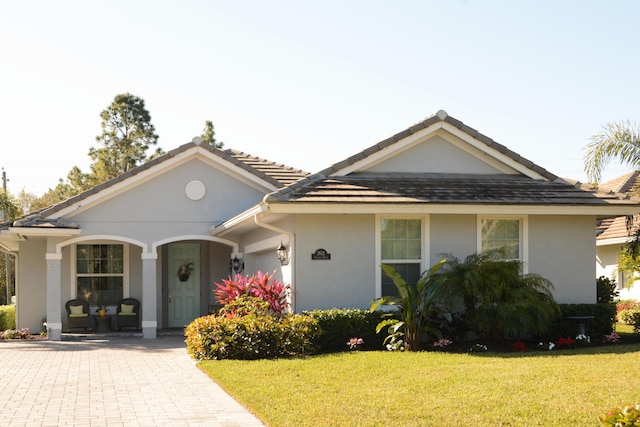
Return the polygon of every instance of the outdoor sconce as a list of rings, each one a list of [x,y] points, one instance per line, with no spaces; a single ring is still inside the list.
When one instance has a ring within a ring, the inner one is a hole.
[[[229,261],[230,272],[231,271],[235,272],[237,274],[243,271],[244,267],[244,262],[241,262],[238,258],[238,257],[234,255],[234,258]]]
[[[283,266],[288,264],[287,249],[284,245],[283,246],[282,240],[280,244],[276,249],[277,257],[281,264]]]

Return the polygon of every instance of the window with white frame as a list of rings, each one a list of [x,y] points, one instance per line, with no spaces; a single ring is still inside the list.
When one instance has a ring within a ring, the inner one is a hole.
[[[380,224],[380,238],[381,262],[395,268],[407,283],[412,284],[416,284],[421,274],[422,252],[422,220],[418,218],[382,218]],[[383,296],[392,295],[397,295],[397,290],[392,280],[382,272],[381,289]]]
[[[505,258],[515,260],[523,260],[522,246],[523,244],[523,222],[521,218],[480,218],[480,251],[482,252],[504,248],[505,252]]]
[[[76,249],[76,283],[77,297],[85,299],[92,305],[115,305],[123,298],[125,265],[125,249],[123,244],[77,244]]]

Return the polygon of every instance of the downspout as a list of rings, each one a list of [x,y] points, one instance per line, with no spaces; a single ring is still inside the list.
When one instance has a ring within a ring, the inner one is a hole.
[[[254,223],[260,227],[273,231],[279,234],[283,234],[289,236],[289,248],[290,256],[289,263],[291,270],[291,308],[292,312],[295,312],[296,306],[296,298],[295,279],[294,275],[295,271],[293,268],[294,256],[295,241],[295,237],[294,233],[288,231],[272,225],[262,222],[259,218],[257,213],[254,217]]]

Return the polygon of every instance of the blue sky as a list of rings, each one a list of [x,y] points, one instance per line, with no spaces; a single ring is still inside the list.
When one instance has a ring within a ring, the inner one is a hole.
[[[205,120],[212,120],[225,148],[233,148],[315,173],[400,131],[442,109],[477,130],[557,175],[586,181],[583,169],[584,147],[607,122],[638,119],[640,57],[638,53],[640,2],[634,1],[358,1],[194,1],[49,1],[3,2],[0,6],[0,163],[7,173],[9,190],[16,195],[22,188],[39,196],[52,187],[76,165],[88,172],[90,160],[87,154],[101,132],[99,115],[119,93],[130,92],[144,99],[164,150],[174,149],[202,132]],[[625,168],[613,163],[605,170],[604,181],[626,172]]]

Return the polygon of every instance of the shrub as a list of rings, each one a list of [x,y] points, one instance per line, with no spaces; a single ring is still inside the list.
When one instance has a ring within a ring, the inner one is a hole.
[[[633,300],[622,300],[618,302],[617,301],[616,307],[617,313],[619,313],[624,310],[633,309],[640,310],[640,302]]]
[[[243,296],[249,296],[259,298],[269,303],[272,313],[277,314],[283,313],[288,307],[288,294],[290,286],[274,279],[275,272],[271,274],[258,271],[257,275],[247,276],[242,276],[238,274],[233,278],[223,279],[221,283],[214,282],[216,288],[214,292],[217,301],[222,304],[227,304]]]
[[[200,360],[223,359],[242,359],[249,360],[313,354],[316,350],[314,345],[319,334],[319,329],[317,321],[311,317],[297,314],[289,314],[281,316],[261,315],[250,314],[242,317],[236,316],[213,315],[200,317],[187,326],[186,333],[187,352],[194,358]]]
[[[508,338],[518,338],[541,337],[547,334],[553,321],[560,313],[559,308],[552,296],[553,285],[550,281],[537,274],[522,274],[522,262],[515,260],[505,261],[507,256],[505,247],[480,253],[472,254],[461,260],[451,254],[443,254],[447,260],[441,272],[448,280],[445,290],[445,295],[450,302],[452,311],[458,311],[460,306],[464,308],[464,318],[467,328],[478,336],[484,338],[490,337],[499,339]]]
[[[627,405],[625,406],[616,406],[612,408],[605,414],[599,416],[598,418],[600,425],[605,426],[617,427],[620,426],[636,426],[640,424],[640,405]]]
[[[0,331],[8,330],[12,330],[16,328],[15,305],[2,305],[0,308]]]
[[[13,329],[5,330],[2,332],[0,332],[0,339],[27,339],[31,338],[31,334],[29,329],[27,328],[22,328],[24,329],[17,330]]]
[[[619,292],[616,289],[617,286],[615,280],[612,280],[604,276],[600,276],[596,281],[597,293],[597,303],[611,303],[619,296]]]
[[[362,338],[364,342],[359,348],[361,350],[381,350],[383,346],[384,337],[375,333],[376,325],[381,322],[386,312],[378,311],[370,312],[369,310],[349,308],[332,308],[334,309],[309,311],[302,313],[311,317],[317,321],[320,328],[320,335],[316,342],[319,348],[319,352],[324,353],[338,352],[347,350],[345,343],[349,341],[352,337],[357,337]]]
[[[580,316],[592,316],[595,318],[585,323],[587,336],[588,335],[594,338],[594,342],[598,342],[606,335],[610,335],[613,331],[615,320],[615,306],[612,304],[561,304],[559,305],[562,316],[558,318],[552,323],[551,330],[553,335],[548,338],[554,341],[561,337],[575,337],[577,334],[577,326],[576,322],[568,319],[569,317]]]
[[[640,310],[634,309],[630,309],[628,310],[624,310],[619,313],[618,316],[620,322],[629,325],[633,325],[635,333],[640,331]]]

